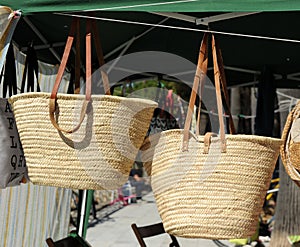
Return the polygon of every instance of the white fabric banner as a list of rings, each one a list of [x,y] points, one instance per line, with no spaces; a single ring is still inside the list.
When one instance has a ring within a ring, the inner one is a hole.
[[[11,10],[9,7],[1,6],[0,7],[0,71],[1,71],[4,64],[9,45],[11,41],[12,36],[16,26],[19,20],[21,15],[20,12]]]

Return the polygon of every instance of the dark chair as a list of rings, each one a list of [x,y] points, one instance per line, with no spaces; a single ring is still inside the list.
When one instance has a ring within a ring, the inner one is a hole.
[[[296,241],[298,242],[295,242],[291,245],[294,247],[300,247],[300,241]]]
[[[54,242],[51,238],[46,239],[46,244],[47,242],[48,247],[92,247],[86,241],[77,235],[78,236],[69,236],[65,238]]]
[[[146,238],[166,233],[162,223],[159,223],[145,226],[139,227],[134,223],[131,226],[139,243],[141,247],[147,247],[144,241],[144,238]],[[170,247],[180,247],[178,242],[175,236],[169,235],[172,241],[169,246]]]

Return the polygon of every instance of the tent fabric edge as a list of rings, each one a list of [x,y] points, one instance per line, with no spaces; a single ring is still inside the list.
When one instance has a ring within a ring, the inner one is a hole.
[[[142,11],[150,12],[154,11],[159,12],[235,12],[271,11],[295,11],[300,10],[300,2],[296,0],[285,1],[283,0],[254,0],[250,1],[248,0],[244,1],[236,0],[214,0],[210,1],[196,0],[155,1],[143,0],[109,1],[101,0],[86,1],[88,0],[79,1],[63,0],[59,1],[57,0],[53,1],[43,0],[29,1],[31,0],[19,1],[3,0],[1,4],[9,7],[15,10],[21,10],[23,15],[45,12],[61,12],[94,11],[135,11],[144,12]]]

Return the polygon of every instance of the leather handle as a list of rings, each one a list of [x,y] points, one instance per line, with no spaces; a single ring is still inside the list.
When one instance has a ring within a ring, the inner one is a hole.
[[[49,111],[50,119],[54,127],[58,130],[62,132],[69,133],[73,133],[79,129],[85,117],[86,111],[87,111],[87,107],[91,99],[91,22],[87,20],[86,41],[86,84],[85,99],[82,106],[79,122],[73,129],[69,129],[67,130],[60,127],[55,119],[56,103],[58,89],[61,82],[62,78],[68,59],[72,46],[75,34],[77,24],[79,20],[78,18],[74,18],[72,22],[71,28],[68,37],[63,55],[58,71],[55,83],[52,90],[49,103]]]
[[[187,151],[188,149],[189,131],[191,123],[193,111],[197,93],[198,91],[200,80],[203,80],[207,72],[208,54],[208,49],[207,45],[208,41],[208,35],[209,34],[205,33],[202,40],[199,53],[197,66],[192,89],[189,103],[188,110],[184,127],[183,140],[182,151]]]
[[[216,47],[214,35],[212,33],[212,51],[213,55],[214,73],[215,84],[217,103],[218,114],[220,129],[221,149],[222,152],[226,152],[226,147],[225,132],[223,114],[223,108],[221,92],[220,79],[220,73],[217,55],[217,49]]]
[[[71,49],[75,34],[76,24],[76,23],[78,20],[77,18],[73,18],[69,34],[67,40],[63,55],[58,71],[56,78],[55,83],[52,90],[50,98],[52,99],[56,99],[57,93],[63,76]]]
[[[224,95],[224,109],[226,114],[229,118],[229,128],[230,134],[235,134],[236,132],[229,104],[229,97],[227,89],[227,85],[223,63],[223,60],[221,50],[219,47],[217,40],[215,38],[215,42],[217,50],[218,66],[219,66],[220,76],[221,80],[220,80],[222,88],[222,91]],[[201,109],[202,97],[204,85],[203,81],[204,80],[200,81],[199,100],[199,101],[196,126],[196,136],[200,135],[200,119]]]
[[[71,69],[70,81],[68,87],[67,93],[70,94],[79,94],[80,92],[80,87],[81,67],[81,63],[80,44],[80,24],[79,20],[76,20],[76,36],[75,55],[75,65],[74,69]]]
[[[103,83],[104,91],[106,95],[111,95],[109,81],[107,73],[101,68],[105,63],[102,49],[101,42],[99,37],[100,37],[96,23],[96,20],[91,20],[92,22],[92,26],[94,41],[97,55],[100,68],[101,72],[101,75]]]
[[[182,148],[183,151],[187,151],[188,149],[189,131],[193,112],[193,108],[195,103],[196,97],[197,92],[199,87],[200,81],[204,79],[203,73],[206,76],[207,68],[207,50],[208,36],[206,32],[201,43],[201,44],[195,76],[192,90],[189,103],[188,111],[184,127],[183,141]],[[222,152],[226,152],[226,147],[225,132],[223,114],[222,110],[223,108],[221,92],[220,80],[221,75],[219,67],[217,51],[214,35],[212,33],[212,44],[213,60],[214,72],[215,86],[217,102],[218,115],[220,128],[221,150]]]
[[[222,90],[224,94],[224,109],[226,113],[229,117],[229,128],[230,134],[235,134],[236,132],[232,116],[229,105],[229,97],[227,89],[227,84],[225,74],[223,59],[220,47],[219,48],[219,43],[215,38],[215,42],[217,54],[218,63],[220,74],[221,83],[222,87]]]
[[[76,21],[76,45],[75,52],[76,50],[75,59],[75,75],[74,82],[75,88],[74,92],[75,94],[79,94],[80,92],[80,82],[81,62],[80,45],[80,23],[78,18]]]
[[[207,154],[209,153],[209,149],[211,142],[211,137],[216,136],[218,136],[215,133],[211,132],[207,132],[204,137],[204,148],[203,153]]]

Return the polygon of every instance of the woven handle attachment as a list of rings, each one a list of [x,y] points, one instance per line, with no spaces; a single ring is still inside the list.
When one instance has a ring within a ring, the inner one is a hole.
[[[197,67],[195,76],[193,86],[189,103],[188,111],[185,123],[182,150],[184,151],[188,151],[189,131],[191,123],[193,108],[196,98],[196,94],[198,90],[200,80],[201,84],[207,71],[207,51],[208,35],[205,33],[201,44]],[[214,35],[212,35],[212,48],[213,54],[214,74],[215,84],[217,103],[218,114],[220,127],[221,151],[226,153],[226,147],[225,132],[223,116],[222,109],[223,109],[220,83],[222,74],[220,72],[218,60],[217,49],[215,41]]]

